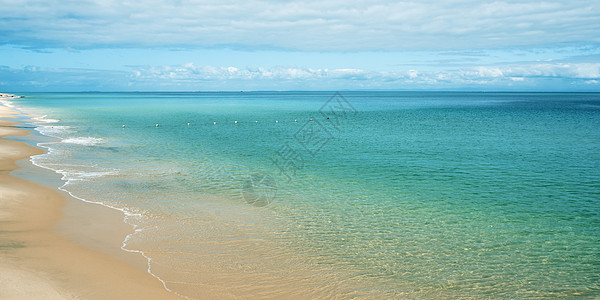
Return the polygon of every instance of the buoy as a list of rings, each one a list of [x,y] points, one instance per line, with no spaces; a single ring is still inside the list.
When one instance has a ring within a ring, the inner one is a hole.
[[[216,125],[216,122],[213,122],[213,125]]]
[[[190,126],[190,123],[188,121],[187,126]]]
[[[235,124],[239,123],[237,122],[239,121],[235,121]]]
[[[309,121],[313,121],[313,119],[311,117]]]
[[[294,122],[297,122],[297,120],[294,120]]]
[[[156,124],[155,127],[159,127],[159,124]]]
[[[122,128],[125,128],[125,125],[122,125]]]
[[[278,120],[276,120],[275,123],[278,123]]]
[[[258,121],[255,121],[255,123],[258,123]]]

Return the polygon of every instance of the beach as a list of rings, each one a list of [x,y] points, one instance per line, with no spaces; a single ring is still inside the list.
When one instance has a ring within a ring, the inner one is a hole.
[[[12,109],[3,105],[0,108],[0,292],[0,299],[175,299],[180,298],[165,289],[162,283],[146,271],[146,260],[137,253],[128,253],[120,249],[122,240],[133,228],[123,222],[122,212],[97,205],[82,202],[52,188],[12,176],[12,172],[19,169],[20,173],[41,180],[58,180],[58,174],[31,165],[27,158],[33,155],[43,154],[43,150],[19,141],[10,140],[6,137],[17,137],[29,135],[29,130],[17,128],[21,124],[6,120],[16,115]]]
[[[0,19],[0,257],[0,299],[355,299],[600,299],[600,13],[600,1],[534,1],[258,1],[246,2],[202,1],[59,1],[0,1],[4,17]]]
[[[2,155],[0,242],[1,298],[164,299],[180,295],[194,299],[440,299],[597,297],[598,204],[600,95],[595,93],[346,92],[128,92],[24,93],[24,97],[3,100],[0,148]]]

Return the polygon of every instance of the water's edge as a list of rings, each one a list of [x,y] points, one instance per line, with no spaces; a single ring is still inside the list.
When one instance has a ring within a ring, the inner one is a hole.
[[[45,153],[31,156],[27,161],[35,168],[39,168],[47,170],[61,176],[56,180],[64,183],[58,186],[54,181],[49,184],[48,181],[35,182],[63,192],[72,198],[86,203],[98,205],[118,212],[122,214],[122,222],[132,228],[132,232],[126,235],[122,240],[120,249],[129,253],[137,253],[145,259],[147,267],[145,271],[155,278],[160,281],[165,290],[178,296],[184,298],[189,299],[189,297],[180,294],[168,288],[166,282],[152,271],[152,258],[147,255],[142,250],[131,249],[127,248],[127,241],[134,235],[142,230],[137,225],[126,222],[129,217],[141,216],[139,213],[131,212],[126,209],[101,202],[91,201],[78,196],[67,189],[68,181],[65,174],[59,169],[54,169],[43,165],[36,162],[36,157],[45,155],[52,150],[51,145],[55,143],[59,143],[62,141],[47,142],[49,141],[40,141],[40,138],[45,139],[60,139],[60,138],[40,132],[39,127],[49,123],[43,115],[36,115],[22,110],[9,101],[4,101],[1,103],[17,113],[14,120],[19,123],[16,127],[29,131],[29,136],[20,141],[25,142],[37,148],[44,149]],[[24,178],[17,173],[12,175],[29,181],[29,178]],[[18,139],[14,137],[6,137],[9,139]]]

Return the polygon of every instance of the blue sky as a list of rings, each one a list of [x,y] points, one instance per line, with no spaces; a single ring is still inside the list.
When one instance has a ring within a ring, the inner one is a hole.
[[[135,1],[109,0],[0,0],[3,16],[0,20],[0,91],[96,91],[311,90],[385,89],[404,90],[549,91],[600,91],[600,4],[596,1],[480,1],[470,0],[404,1],[371,0],[367,1],[311,0],[304,1],[260,0],[237,1],[187,0],[139,0]]]

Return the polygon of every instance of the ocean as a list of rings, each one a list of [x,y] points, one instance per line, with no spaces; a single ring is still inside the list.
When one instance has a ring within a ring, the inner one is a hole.
[[[65,191],[82,200],[99,203],[123,211],[125,223],[135,225],[135,232],[124,238],[123,250],[137,252],[148,259],[150,272],[161,279],[170,291],[197,299],[209,288],[223,290],[223,296],[242,298],[301,298],[378,299],[401,298],[600,298],[600,93],[374,92],[348,91],[336,92],[71,93],[23,93],[27,98],[13,99],[10,104],[33,117],[22,118],[44,137],[38,145],[48,153],[30,158],[34,164],[61,173]]]

